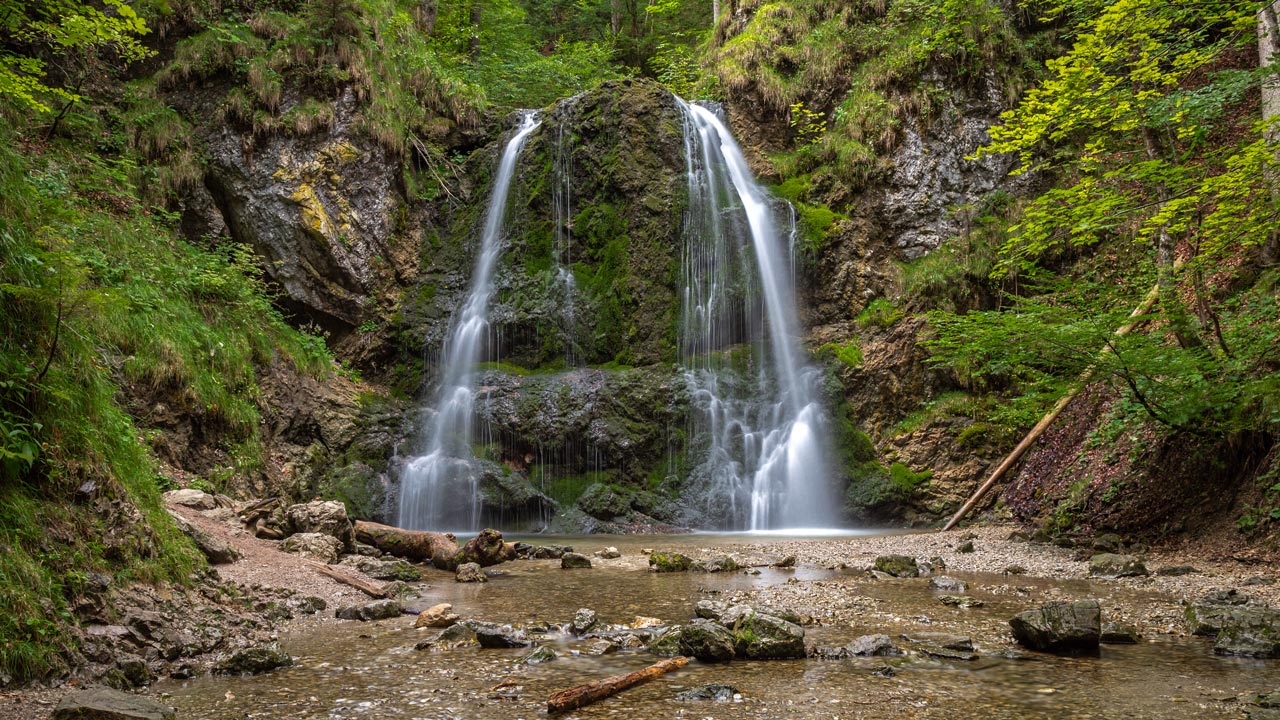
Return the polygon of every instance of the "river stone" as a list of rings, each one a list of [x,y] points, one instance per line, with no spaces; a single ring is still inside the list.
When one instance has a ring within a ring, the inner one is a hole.
[[[657,628],[665,625],[664,621],[658,618],[645,616],[636,616],[629,626],[629,629],[636,630]]]
[[[1094,537],[1090,544],[1091,549],[1104,553],[1120,553],[1124,547],[1124,541],[1119,535],[1112,533],[1105,533]]]
[[[598,622],[598,618],[597,614],[594,610],[587,608],[580,608],[575,614],[568,626],[571,633],[578,636],[583,635],[596,626]]]
[[[937,599],[944,605],[966,609],[983,607],[985,603],[981,600],[970,596],[940,595]]]
[[[284,552],[297,554],[304,558],[311,557],[329,564],[337,563],[343,545],[337,538],[320,533],[307,532],[291,535],[283,540],[279,545],[279,549]]]
[[[592,568],[592,564],[590,560],[587,556],[573,552],[564,552],[561,558],[561,569],[587,569]]]
[[[849,654],[857,656],[885,656],[902,654],[886,634],[873,634],[859,637],[846,646]]]
[[[555,660],[558,657],[556,652],[550,646],[541,646],[521,658],[520,663],[528,665],[534,665],[541,664]]]
[[[1107,644],[1136,644],[1141,637],[1137,630],[1133,626],[1115,623],[1105,623],[1102,627],[1100,637],[1100,642]]]
[[[947,576],[938,576],[930,579],[929,584],[930,588],[934,590],[951,593],[965,593],[968,587],[966,582]]]
[[[610,639],[598,638],[589,643],[582,651],[583,654],[589,656],[602,656],[617,653],[620,647],[618,643]]]
[[[481,647],[490,649],[501,648],[514,648],[529,647],[531,643],[524,632],[518,629],[513,629],[510,625],[501,626],[490,623],[477,623],[473,628],[477,641]]]
[[[1140,559],[1135,556],[1109,553],[1101,553],[1090,558],[1089,570],[1090,576],[1111,579],[1125,577],[1145,576],[1150,573]]]
[[[739,565],[731,556],[725,555],[710,560],[702,561],[696,561],[691,564],[689,570],[696,572],[716,573],[719,572],[734,572],[740,569]]]
[[[384,599],[360,605],[342,607],[335,611],[335,617],[339,619],[367,621],[373,621],[398,617],[402,612],[402,607],[399,601],[392,599]]]
[[[724,684],[707,684],[677,693],[675,697],[676,701],[686,702],[709,701],[727,702],[741,696],[740,690],[730,685]]]
[[[457,623],[459,616],[453,612],[453,606],[448,603],[440,603],[429,608],[420,613],[415,622],[414,626],[418,628],[447,628]]]
[[[464,545],[454,556],[454,563],[458,565],[473,563],[483,567],[489,567],[506,561],[510,552],[507,547],[500,532],[491,528],[486,528]]]
[[[286,601],[286,605],[296,613],[304,615],[312,615],[325,610],[328,607],[326,601],[322,598],[315,596],[308,596],[296,597],[296,596]]]
[[[374,558],[378,558],[382,557],[384,553],[375,546],[356,541],[352,550],[355,555]]]
[[[1081,600],[1076,602],[1060,601],[1050,601],[1039,607],[1019,614],[1009,621],[1015,639],[1024,646],[1034,650],[1050,652],[1096,651],[1100,642],[1101,628],[1101,611],[1097,600]]]
[[[680,553],[670,552],[655,552],[649,555],[648,562],[651,570],[657,572],[682,572],[690,570],[693,564],[693,559]]]
[[[820,660],[840,660],[848,658],[852,656],[847,647],[842,647],[823,645],[818,645],[809,648],[807,652],[808,657]]]
[[[684,627],[680,637],[679,648],[681,653],[705,662],[719,662],[731,660],[735,657],[735,634],[730,632],[727,628],[710,620],[699,619]]]
[[[201,511],[212,510],[218,507],[217,499],[213,495],[197,489],[179,489],[163,493],[163,499],[167,503]]]
[[[479,563],[469,562],[458,565],[455,574],[455,581],[461,583],[480,583],[487,582],[488,578]]]
[[[457,623],[441,631],[432,637],[424,640],[415,645],[415,650],[450,650],[477,644],[477,635],[467,624]]]
[[[1234,589],[1217,589],[1209,592],[1191,603],[1184,612],[1184,618],[1188,631],[1194,635],[1212,637],[1218,635],[1224,625],[1228,623],[1233,612],[1243,607],[1254,603],[1253,598]]]
[[[215,674],[234,675],[256,675],[292,665],[292,658],[273,646],[257,646],[237,651],[230,656],[220,661],[214,668]]]
[[[918,576],[922,577],[926,577],[945,570],[946,564],[943,558],[939,556],[935,556],[925,560],[917,561],[917,566]]]
[[[1280,613],[1267,607],[1259,606],[1245,606],[1234,609],[1228,616],[1218,635],[1214,648],[1215,654],[1263,658],[1280,658]]]
[[[319,533],[337,539],[345,550],[353,549],[355,541],[353,526],[349,518],[344,504],[336,501],[315,501],[292,505],[285,511],[291,533]]]
[[[800,626],[777,617],[752,611],[734,621],[732,629],[737,654],[748,659],[785,659],[805,657],[804,631]],[[732,607],[726,617],[734,611]]]
[[[616,559],[621,557],[621,554],[616,547],[610,546],[599,551],[595,551],[595,555],[603,559]]]
[[[956,550],[959,553],[966,554],[975,552],[975,547],[972,540],[967,540],[957,547]]]
[[[674,625],[652,640],[647,647],[647,652],[663,657],[673,657],[681,654],[681,641],[683,636],[684,626]]]
[[[874,564],[874,569],[888,574],[894,577],[915,577],[919,575],[919,569],[916,559],[906,556],[905,555],[886,555],[877,557]]]
[[[771,567],[783,569],[796,567],[797,562],[797,556],[793,554],[785,557],[773,563]]]
[[[102,687],[71,691],[63,696],[51,715],[49,720],[174,720],[175,710],[149,698]]]

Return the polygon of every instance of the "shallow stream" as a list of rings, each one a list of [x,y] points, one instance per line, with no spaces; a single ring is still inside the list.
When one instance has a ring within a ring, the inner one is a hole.
[[[937,660],[914,652],[902,657],[839,660],[692,662],[687,668],[565,716],[575,718],[1127,718],[1240,718],[1247,694],[1274,688],[1280,680],[1275,662],[1215,657],[1206,639],[1157,636],[1133,645],[1104,645],[1098,657],[1064,658],[1020,651],[1008,641],[1007,620],[1015,613],[1058,595],[1098,597],[1105,606],[1165,601],[1110,584],[969,573],[947,573],[970,583],[969,595],[986,602],[980,609],[943,607],[924,579],[874,581],[852,571],[802,567],[792,570],[762,568],[760,574],[648,573],[641,548],[672,549],[759,543],[758,536],[537,537],[538,544],[572,544],[585,553],[614,544],[624,553],[620,560],[598,560],[592,570],[560,570],[558,560],[518,561],[497,566],[488,584],[458,584],[447,573],[428,571],[426,588],[407,605],[423,608],[446,601],[463,617],[503,623],[567,622],[579,607],[596,609],[603,623],[629,623],[637,616],[656,617],[673,624],[691,620],[695,602],[793,581],[819,581],[833,603],[847,600],[868,606],[864,621],[806,628],[809,643],[838,645],[868,633],[886,632],[901,649],[914,647],[899,635],[927,630],[973,636],[979,660]],[[258,677],[205,677],[156,685],[184,718],[227,719],[448,718],[510,720],[546,717],[544,702],[553,691],[645,666],[658,659],[640,650],[600,656],[570,654],[586,644],[577,640],[554,644],[562,657],[533,667],[517,663],[529,650],[462,649],[442,652],[414,651],[414,644],[436,631],[414,629],[412,616],[374,623],[303,624],[281,643],[295,658],[296,666]],[[675,693],[706,683],[728,683],[741,691],[740,701],[678,702]],[[891,677],[873,672],[891,665]]]

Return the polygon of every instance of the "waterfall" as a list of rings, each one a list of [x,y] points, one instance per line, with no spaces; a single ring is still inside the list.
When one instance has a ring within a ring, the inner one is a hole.
[[[691,437],[705,436],[706,456],[690,478],[702,497],[704,514],[731,529],[833,526],[839,510],[824,452],[827,419],[817,399],[820,373],[803,359],[793,290],[794,216],[787,205],[775,201],[754,180],[741,150],[720,118],[708,108],[683,102],[689,199],[683,265],[683,311],[680,335],[682,359],[697,415]],[[775,215],[787,211],[792,232],[780,234]]]
[[[455,315],[450,333],[441,352],[444,361],[434,415],[429,422],[425,454],[409,459],[401,475],[398,523],[403,528],[439,530],[451,529],[478,530],[480,520],[478,476],[472,462],[474,376],[489,330],[488,315],[496,264],[502,248],[505,213],[511,182],[521,150],[529,136],[540,124],[536,113],[523,113],[519,128],[504,149],[494,179],[469,292],[463,305]]]

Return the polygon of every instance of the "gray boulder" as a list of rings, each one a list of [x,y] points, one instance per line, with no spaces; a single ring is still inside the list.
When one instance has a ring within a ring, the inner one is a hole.
[[[735,641],[735,649],[738,655],[750,659],[785,659],[805,657],[804,630],[800,626],[777,617],[752,610],[736,618],[732,630]]]
[[[1207,593],[1190,604],[1184,612],[1184,618],[1188,631],[1194,635],[1208,637],[1216,637],[1223,627],[1231,622],[1234,614],[1248,606],[1254,606],[1258,604],[1255,599],[1234,589],[1218,589]]]
[[[710,560],[702,561],[697,561],[691,564],[690,570],[696,572],[716,573],[719,572],[734,572],[740,569],[739,565],[731,556],[725,555]]]
[[[1262,658],[1280,658],[1280,613],[1268,607],[1254,605],[1239,607],[1230,613],[1219,633],[1214,648],[1215,654]]]
[[[685,626],[675,625],[670,627],[651,641],[647,647],[647,651],[653,654],[664,657],[672,657],[682,654],[681,643]]]
[[[695,617],[705,619],[716,621],[720,621],[722,617],[729,607],[727,603],[721,601],[701,600],[695,604]]]
[[[211,564],[228,564],[234,562],[240,558],[241,554],[225,541],[215,537],[199,529],[180,515],[170,511],[171,516],[181,531],[193,540],[195,545]],[[184,491],[170,491],[174,492],[186,492]]]
[[[1111,579],[1123,577],[1149,576],[1149,572],[1140,559],[1135,556],[1109,553],[1095,555],[1090,559],[1089,570],[1090,576]]]
[[[894,554],[877,557],[874,564],[874,569],[895,577],[916,577],[920,574],[919,567],[915,559],[907,556]]]
[[[384,599],[361,605],[343,607],[335,611],[335,617],[339,619],[367,621],[373,621],[392,618],[400,616],[402,612],[402,607],[399,601],[391,599]]]
[[[340,564],[353,567],[365,575],[372,578],[385,581],[417,582],[422,579],[421,571],[412,564],[402,559],[386,557],[386,558],[368,556],[361,554],[353,554],[343,557]]]
[[[597,625],[598,619],[597,613],[593,610],[586,608],[581,608],[575,614],[568,626],[569,630],[573,635],[580,636],[585,634]]]
[[[882,634],[872,634],[857,638],[846,646],[850,655],[859,656],[881,656],[900,655],[901,651],[896,648],[889,636]]]
[[[1101,611],[1097,600],[1051,601],[1038,608],[1020,613],[1009,621],[1015,639],[1024,646],[1034,650],[1056,652],[1097,651],[1101,634]]]
[[[107,688],[100,687],[72,691],[63,696],[51,715],[51,720],[172,720],[176,717],[174,710],[151,699]]]
[[[531,665],[541,664],[555,660],[558,654],[550,647],[546,646],[542,646],[529,653],[521,658],[520,662],[524,664]]]
[[[415,650],[450,650],[477,644],[477,634],[466,624],[459,623],[450,626],[431,637],[420,642],[415,645]]]
[[[962,594],[966,592],[968,588],[967,583],[960,580],[946,576],[937,576],[930,579],[929,584],[930,588],[934,590],[951,593],[958,593]]]
[[[200,490],[188,488],[169,491],[163,494],[163,498],[166,503],[180,506],[195,510],[203,511],[216,509],[219,505],[215,496]]]
[[[279,549],[284,552],[293,553],[305,558],[310,557],[329,564],[336,563],[343,548],[341,541],[329,535],[312,532],[293,534],[281,541]]]
[[[354,529],[343,503],[335,501],[313,501],[313,502],[291,505],[286,512],[286,517],[292,533],[318,533],[332,537],[339,541],[344,551],[352,551],[355,545]]]

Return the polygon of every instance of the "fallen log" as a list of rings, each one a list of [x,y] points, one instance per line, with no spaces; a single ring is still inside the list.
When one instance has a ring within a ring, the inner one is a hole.
[[[580,708],[611,696],[637,685],[645,683],[669,672],[686,666],[689,661],[687,657],[679,656],[666,659],[642,669],[629,673],[617,675],[559,691],[551,695],[547,702],[548,713],[561,713]]]
[[[383,599],[389,596],[380,586],[364,581],[333,569],[327,566],[314,563],[309,563],[315,571],[340,583],[357,589],[376,599]]]
[[[450,533],[442,533],[408,530],[366,521],[356,521],[354,525],[356,540],[373,546],[386,553],[418,562],[429,561],[438,567],[448,567],[459,550],[455,537]]]

